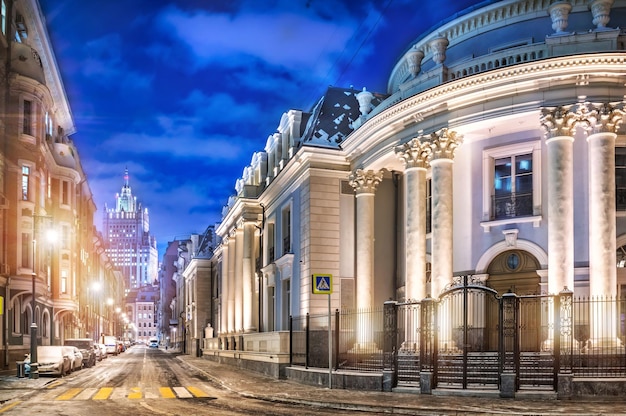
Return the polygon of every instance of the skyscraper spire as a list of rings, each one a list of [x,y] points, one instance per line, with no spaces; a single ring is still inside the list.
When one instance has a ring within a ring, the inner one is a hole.
[[[135,199],[132,195],[131,188],[129,184],[129,176],[128,169],[126,166],[124,176],[124,184],[121,190],[121,194],[116,195],[116,204],[117,202],[116,210],[119,211],[130,212],[134,212],[136,209]]]

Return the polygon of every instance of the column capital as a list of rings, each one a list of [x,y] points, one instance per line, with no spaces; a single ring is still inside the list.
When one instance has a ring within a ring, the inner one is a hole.
[[[375,193],[377,185],[382,181],[383,174],[382,171],[365,170],[361,169],[357,169],[349,176],[349,183],[354,189],[357,194]]]
[[[593,108],[590,112],[589,117],[591,127],[590,132],[591,134],[606,133],[617,133],[622,123],[625,114],[624,110],[616,107],[616,106],[609,103],[597,104],[593,104]]]
[[[541,127],[544,131],[544,137],[547,141],[552,138],[565,136],[569,137],[573,137],[576,127],[582,124],[584,128],[588,128],[588,123],[586,119],[588,112],[588,108],[586,104],[578,104],[574,105],[569,105],[554,107],[546,107],[541,109],[542,114],[540,120]]]
[[[429,144],[431,151],[428,157],[428,162],[431,163],[435,160],[440,159],[454,159],[455,150],[462,144],[462,136],[451,130],[445,128],[431,134],[431,140]]]
[[[403,163],[406,168],[428,168],[428,158],[432,152],[429,142],[421,141],[424,137],[421,135],[414,138],[403,144],[396,147],[395,150],[396,155]]]

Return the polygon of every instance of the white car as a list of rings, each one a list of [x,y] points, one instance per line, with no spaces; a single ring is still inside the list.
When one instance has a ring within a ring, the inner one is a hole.
[[[104,344],[95,344],[100,348],[101,354],[102,359],[106,359],[108,357],[106,347]]]
[[[103,353],[99,345],[97,344],[95,344],[91,347],[93,348],[96,359],[96,361],[101,361],[103,358]]]
[[[69,357],[71,364],[71,371],[79,370],[82,369],[83,361],[83,355],[77,347],[73,346],[63,346],[63,353]]]
[[[70,358],[64,352],[62,346],[37,346],[37,352],[38,370],[39,374],[46,374],[63,376],[71,372],[71,365]],[[30,359],[29,357],[25,360],[26,368],[26,372],[29,373],[30,369]]]

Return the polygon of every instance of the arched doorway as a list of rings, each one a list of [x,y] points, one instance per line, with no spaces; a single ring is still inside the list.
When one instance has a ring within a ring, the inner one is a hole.
[[[487,268],[488,277],[487,286],[492,288],[497,291],[499,295],[509,292],[515,293],[518,295],[531,295],[540,294],[540,276],[536,273],[540,267],[539,263],[535,257],[522,250],[514,249],[505,251],[496,256]]]
[[[541,278],[536,271],[541,267],[536,258],[524,250],[512,249],[503,252],[496,256],[489,265],[487,271],[489,276],[486,285],[497,291],[500,296],[508,292],[514,293],[519,296],[532,295],[540,295],[540,284]],[[543,298],[539,297],[528,297],[519,302],[519,330],[521,351],[537,351],[547,335],[543,330],[542,307]]]

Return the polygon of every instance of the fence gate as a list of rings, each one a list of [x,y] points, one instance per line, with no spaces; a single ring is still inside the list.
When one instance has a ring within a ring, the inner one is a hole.
[[[439,388],[481,389],[498,389],[500,381],[500,339],[499,332],[502,316],[502,302],[496,291],[485,286],[483,282],[472,276],[458,276],[440,296],[436,309],[435,323],[437,327],[435,341],[436,361],[433,385]]]

